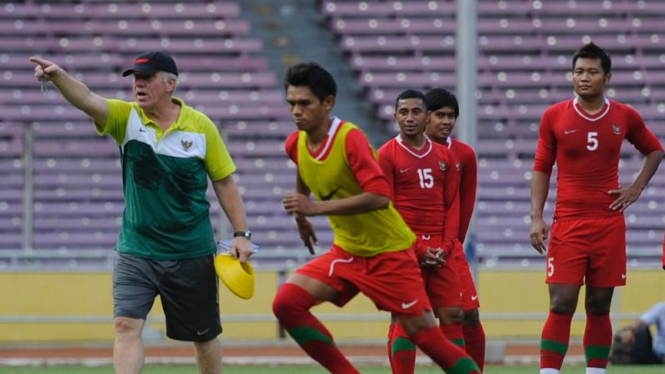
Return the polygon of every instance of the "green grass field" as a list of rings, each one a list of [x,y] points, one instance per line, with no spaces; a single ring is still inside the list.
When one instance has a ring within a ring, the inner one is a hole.
[[[60,367],[21,367],[17,368],[5,367],[0,367],[0,374],[113,374],[113,370],[110,366],[98,367],[64,366]],[[304,366],[279,366],[275,367],[265,366],[225,366],[224,374],[324,374],[328,372],[318,367]],[[661,374],[665,372],[665,366],[615,366],[608,369],[607,374]],[[179,366],[151,365],[142,370],[144,374],[195,374],[199,371],[194,366]],[[485,369],[485,374],[538,374],[538,366],[490,366]],[[389,367],[371,366],[364,366],[359,369],[364,374],[390,374]],[[563,368],[562,374],[584,374],[585,370],[580,366]],[[430,374],[441,373],[440,369],[433,367],[418,367],[417,374]]]

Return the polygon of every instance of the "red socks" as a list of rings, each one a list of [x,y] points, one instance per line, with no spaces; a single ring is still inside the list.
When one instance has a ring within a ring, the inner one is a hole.
[[[480,324],[473,326],[463,326],[463,332],[465,343],[465,348],[470,357],[474,360],[482,372],[484,370],[485,354],[486,345],[485,334],[482,324]]]
[[[604,314],[600,315],[587,312],[587,318],[584,337],[583,341],[587,366],[589,368],[599,368],[604,369],[607,367],[612,341],[612,326],[609,314]]]
[[[315,301],[312,295],[302,288],[293,284],[287,283],[281,286],[273,302],[273,312],[281,324],[306,353],[333,374],[360,374],[336,346],[330,333],[320,321],[310,313],[309,309],[315,305]]]
[[[440,328],[445,337],[452,343],[464,350],[465,342],[462,324],[460,323],[458,324],[440,324]]]
[[[395,322],[391,322],[389,326],[388,336],[387,347],[387,352],[391,370],[392,373],[396,373],[395,371],[392,354],[393,338],[395,326]]]
[[[550,312],[542,332],[541,341],[540,358],[540,369],[548,368],[560,370],[568,348],[570,333],[571,323],[573,315],[566,315]]]
[[[427,329],[422,330],[410,335],[410,340],[414,343],[427,355],[448,374],[480,374],[480,370],[470,357],[466,355],[464,351],[447,340],[441,331],[438,327],[432,327]]]
[[[391,328],[392,334],[389,335],[389,349],[388,354],[392,372],[394,374],[413,374],[415,371],[416,351],[416,347],[410,340],[408,335],[404,330],[401,324],[398,323],[394,325],[391,324]]]

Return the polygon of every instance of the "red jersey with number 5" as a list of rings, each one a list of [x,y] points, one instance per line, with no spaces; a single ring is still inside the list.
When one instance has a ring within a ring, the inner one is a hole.
[[[405,143],[398,136],[390,140],[379,149],[379,163],[390,184],[393,188],[393,204],[411,229],[418,235],[443,235],[444,244],[451,247],[445,249],[448,253],[452,248],[452,243],[458,237],[459,217],[459,200],[458,196],[459,182],[459,173],[454,156],[447,148],[432,142],[427,137],[424,148],[418,151]]]
[[[632,108],[624,104],[606,99],[604,108],[596,114],[590,115],[580,107],[576,99],[555,104],[545,111],[541,120],[539,137],[533,170],[550,175],[556,160],[557,166],[557,194],[554,218],[574,217],[578,218],[606,216],[622,213],[618,211],[613,211],[608,207],[618,197],[607,192],[619,188],[618,166],[621,148],[624,138],[633,144],[638,151],[645,155],[663,149],[657,138],[646,126],[640,115]]]

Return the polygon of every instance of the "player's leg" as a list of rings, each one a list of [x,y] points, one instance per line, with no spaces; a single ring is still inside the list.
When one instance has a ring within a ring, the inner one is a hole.
[[[371,258],[358,258],[358,269],[368,269],[362,272],[358,271],[354,274],[349,274],[350,280],[359,290],[375,302],[378,308],[392,312],[398,316],[398,322],[402,324],[411,341],[417,346],[447,373],[458,374],[480,373],[475,363],[465,352],[448,341],[438,327],[430,306],[429,297],[425,291],[421,273],[415,254],[410,251],[385,252]]]
[[[437,325],[434,315],[431,311],[425,311],[421,316],[413,317],[409,315],[401,315],[398,322],[403,326],[411,341],[417,346],[448,374],[481,374],[480,370],[473,360],[461,349],[446,339],[441,330]]]
[[[114,326],[115,332],[113,359],[113,366],[117,374],[137,374],[141,372],[144,362],[145,355],[142,338],[142,332],[147,314],[152,306],[157,293],[157,289],[153,282],[155,278],[147,260],[134,256],[117,253],[113,271]]]
[[[462,325],[463,317],[460,280],[458,275],[456,262],[452,256],[439,267],[429,267],[421,269],[423,282],[435,315],[439,320],[441,330],[446,338],[454,344],[460,347],[464,346]],[[393,374],[411,374],[415,372],[416,345],[409,340],[409,333],[398,323],[392,335],[391,362],[393,369]],[[417,245],[423,245],[434,248],[441,246],[441,236],[427,236]]]
[[[388,358],[392,373],[396,373],[393,357],[393,348],[395,336],[394,334],[397,323],[397,317],[393,314],[391,314],[391,321],[389,327],[388,333],[387,350]],[[412,346],[414,344],[409,342]],[[408,337],[407,340],[408,341]]]
[[[394,328],[389,345],[389,354],[391,366],[393,374],[407,374],[414,373],[415,369],[416,351],[416,345],[410,339],[409,334],[401,323],[397,323]],[[439,319],[440,323],[439,327],[447,340],[462,350],[464,346],[461,328],[461,323],[463,319],[463,310],[459,308],[436,308],[434,313],[435,317]],[[443,322],[446,318],[448,323]],[[458,323],[460,328],[457,328]],[[450,337],[456,337],[455,339]]]
[[[463,332],[463,327],[464,313],[461,307],[442,307],[433,309],[435,316],[440,322],[440,327],[447,339],[460,348],[464,349],[465,343]]]
[[[612,326],[609,312],[610,310],[614,288],[603,288],[588,286],[586,288],[586,298],[585,302],[587,319],[583,341],[586,359],[587,370],[587,374],[604,374],[608,363],[613,336]]]
[[[155,261],[154,269],[160,276],[159,290],[166,321],[166,334],[169,338],[181,341],[193,342],[199,371],[203,374],[219,374],[222,369],[222,351],[217,337],[222,331],[219,301],[219,282],[215,271],[213,254],[200,257],[173,261]]]
[[[197,365],[201,374],[218,374],[221,372],[222,364],[221,344],[217,337],[207,342],[194,342]]]
[[[273,312],[282,326],[307,354],[332,373],[338,374],[354,374],[358,372],[337,347],[330,332],[309,310],[314,306],[326,300],[342,306],[356,294],[357,290],[349,288],[342,279],[338,278],[335,273],[342,267],[342,263],[335,263],[335,260],[346,261],[350,256],[344,252],[334,249],[308,263],[289,278],[285,284],[280,287],[273,302]]]
[[[482,372],[484,370],[486,346],[486,341],[485,334],[479,315],[479,308],[472,308],[474,309],[464,310],[463,332],[465,343],[465,348],[467,352],[478,365]]]
[[[589,220],[588,225],[593,228],[590,237],[592,246],[586,280],[586,298],[585,303],[587,318],[584,339],[584,343],[588,374],[604,374],[608,363],[612,339],[612,328],[610,316],[610,310],[614,287],[624,286],[626,282],[626,252],[625,235],[626,229],[623,214],[618,216]]]
[[[395,313],[391,317],[395,321],[392,325],[391,323],[392,331],[389,336],[388,350],[390,366],[393,374],[412,374],[415,372],[416,356],[416,345],[410,341],[409,335],[405,330],[402,324],[398,322]]]
[[[416,344],[410,341],[409,334],[401,323],[391,324],[392,330],[389,336],[389,359],[393,374],[411,374],[415,372],[416,350]],[[439,327],[447,340],[461,349],[465,349],[464,348],[461,324],[463,320],[463,312],[460,306],[456,308],[434,308],[434,315],[439,321]]]
[[[550,301],[548,317],[543,328],[541,339],[540,360],[541,374],[559,374],[569,345],[571,322],[577,306],[579,291],[583,283],[587,268],[589,248],[587,242],[586,224],[584,220],[570,220],[568,221],[555,221],[552,226],[551,237],[547,254],[547,281]]]
[[[116,374],[140,374],[144,363],[145,353],[141,335],[145,323],[145,319],[137,319],[122,317],[114,317],[115,335],[113,355],[113,365]]]
[[[580,287],[579,285],[561,284],[549,284],[550,306],[549,314],[544,326],[541,337],[541,346],[540,350],[541,362],[541,374],[558,374],[561,369],[568,347],[570,336],[571,323],[577,304]]]
[[[426,291],[430,299],[431,306],[436,317],[440,323],[440,327],[445,337],[454,344],[460,347],[464,347],[464,342],[462,322],[463,322],[462,293],[458,260],[455,256],[457,254],[454,248],[452,252],[441,266],[437,267],[422,268],[423,275],[426,276],[425,281]],[[442,238],[438,237],[431,237],[431,244],[424,240],[423,243],[433,248],[440,247]]]
[[[461,243],[457,242],[454,252],[454,257],[458,266],[458,273],[462,296],[462,308],[464,312],[463,333],[466,351],[478,365],[481,370],[484,370],[485,354],[486,342],[484,330],[480,320],[479,313],[480,302],[478,293]]]

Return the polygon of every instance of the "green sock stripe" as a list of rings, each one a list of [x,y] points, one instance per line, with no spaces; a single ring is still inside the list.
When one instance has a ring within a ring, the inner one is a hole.
[[[416,346],[409,340],[401,336],[396,338],[393,342],[391,353],[392,356],[394,357],[397,352],[400,351],[414,351],[416,350]]]
[[[469,357],[461,357],[450,369],[446,370],[446,373],[451,374],[469,374],[475,372],[480,372],[479,368],[473,360]]]
[[[461,339],[449,339],[449,341],[459,347],[463,347],[465,346],[465,342],[464,338],[459,338]]]
[[[324,342],[334,346],[335,345],[332,339],[323,333],[316,329],[305,326],[299,326],[292,329],[288,330],[288,332],[295,341],[300,345],[302,345],[310,341],[315,340]]]
[[[610,351],[610,346],[585,346],[585,354],[587,363],[592,359],[601,359],[605,360],[609,359]]]
[[[541,347],[540,345],[541,350],[542,350],[552,351],[560,354],[563,356],[565,356],[568,348],[568,344],[546,339],[541,339]]]

